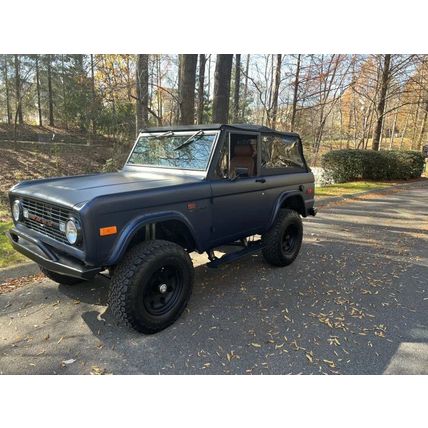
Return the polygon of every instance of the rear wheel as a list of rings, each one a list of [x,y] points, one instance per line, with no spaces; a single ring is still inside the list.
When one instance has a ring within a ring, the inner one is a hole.
[[[83,282],[83,280],[78,278],[68,276],[64,275],[54,272],[50,271],[39,265],[39,267],[42,273],[47,277],[53,281],[60,284],[69,285],[74,285]]]
[[[262,236],[262,241],[264,245],[262,252],[264,257],[267,262],[275,266],[285,266],[290,264],[296,259],[301,247],[303,235],[303,227],[301,217],[296,211],[288,209],[281,209],[274,224],[271,229]]]
[[[175,243],[161,240],[151,240],[139,244],[130,250],[115,270],[112,278],[109,296],[109,304],[113,313],[118,320],[140,332],[148,334],[152,334],[164,329],[173,323],[183,312],[191,295],[193,283],[193,267],[190,257],[184,249]]]

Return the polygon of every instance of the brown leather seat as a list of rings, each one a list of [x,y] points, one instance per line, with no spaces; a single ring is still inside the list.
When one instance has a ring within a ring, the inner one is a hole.
[[[234,154],[230,162],[231,175],[233,176],[236,175],[236,168],[248,168],[249,176],[255,176],[255,161],[253,157],[254,153],[253,148],[250,144],[236,144],[234,147]]]

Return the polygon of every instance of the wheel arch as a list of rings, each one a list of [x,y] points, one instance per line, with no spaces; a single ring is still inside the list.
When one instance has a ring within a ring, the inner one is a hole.
[[[272,226],[281,208],[288,208],[293,210],[299,213],[303,217],[307,217],[307,212],[305,202],[303,196],[301,192],[296,190],[297,191],[290,191],[282,193],[278,198],[275,204],[274,208],[269,225],[269,229]]]
[[[159,213],[144,215],[134,219],[127,224],[123,229],[116,242],[105,265],[110,266],[117,264],[128,250],[139,242],[146,240],[145,231],[147,225],[156,225],[156,238],[174,242],[190,251],[200,248],[200,244],[197,238],[193,227],[188,219],[182,213],[172,211]]]

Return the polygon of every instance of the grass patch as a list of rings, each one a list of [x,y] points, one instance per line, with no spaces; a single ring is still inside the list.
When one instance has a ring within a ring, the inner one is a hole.
[[[8,209],[5,205],[0,205],[0,268],[4,268],[21,263],[27,262],[30,260],[24,256],[13,249],[9,242],[9,241],[5,234],[9,229],[13,227],[13,221],[11,220],[11,216]]]
[[[8,238],[6,237],[5,232],[9,230],[13,225],[13,221],[1,221],[0,224],[0,268],[4,268],[10,266],[28,261],[28,259],[13,249],[9,242]],[[4,219],[4,212],[0,210],[0,218]]]
[[[320,187],[316,187],[315,194],[317,198],[317,196],[326,197],[335,197],[342,196],[347,194],[351,194],[363,192],[375,189],[386,188],[392,186],[397,183],[393,182],[361,181],[355,181],[357,182],[337,183],[339,184],[328,185]]]

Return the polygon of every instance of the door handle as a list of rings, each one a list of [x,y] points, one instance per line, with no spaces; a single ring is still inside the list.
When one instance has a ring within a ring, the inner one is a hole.
[[[265,183],[266,181],[266,179],[264,178],[258,178],[260,179],[256,179],[255,181],[261,183]]]

